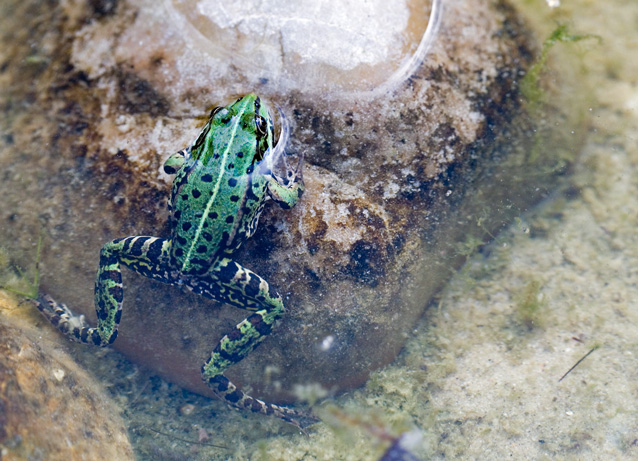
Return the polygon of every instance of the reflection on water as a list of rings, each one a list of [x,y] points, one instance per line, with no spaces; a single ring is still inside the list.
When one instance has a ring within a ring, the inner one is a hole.
[[[397,2],[389,9],[384,1],[348,2],[335,3],[306,1],[287,3],[273,1],[224,3],[204,0],[167,0],[162,4],[173,21],[181,25],[183,31],[191,35],[195,43],[225,66],[229,64],[245,74],[276,82],[289,91],[319,88],[324,92],[344,90],[358,92],[382,86],[386,92],[393,82],[403,81],[423,57],[436,27],[440,0],[418,0]],[[434,13],[430,22],[430,9]]]

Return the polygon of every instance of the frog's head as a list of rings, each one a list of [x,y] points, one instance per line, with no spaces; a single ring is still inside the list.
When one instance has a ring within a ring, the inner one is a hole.
[[[211,112],[210,119],[193,145],[191,154],[193,158],[207,164],[216,159],[226,156],[227,160],[226,165],[232,164],[237,172],[248,172],[252,170],[251,165],[261,161],[268,150],[274,148],[274,124],[267,105],[256,95],[251,93],[239,99],[225,107],[217,107]]]
[[[228,107],[233,111],[241,118],[241,125],[243,130],[251,138],[256,140],[256,145],[253,162],[261,161],[268,149],[274,147],[274,123],[267,104],[256,95],[253,92],[239,99]]]

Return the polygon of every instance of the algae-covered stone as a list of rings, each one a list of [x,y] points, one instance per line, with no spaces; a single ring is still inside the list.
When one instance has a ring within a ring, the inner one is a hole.
[[[133,454],[123,422],[114,404],[88,374],[78,366],[74,360],[54,342],[39,334],[34,324],[27,323],[24,318],[6,314],[8,306],[12,310],[25,309],[3,297],[0,301],[0,368],[0,458],[8,460],[42,459],[53,460],[87,459],[96,460],[122,460],[133,459]]]
[[[361,385],[371,371],[393,360],[433,294],[477,244],[500,229],[511,217],[546,195],[577,150],[546,129],[557,124],[562,134],[571,131],[565,113],[529,112],[517,85],[534,61],[536,44],[508,3],[483,0],[450,0],[435,8],[398,3],[386,26],[396,27],[390,35],[354,33],[348,27],[365,23],[366,11],[352,10],[347,25],[336,16],[329,25],[337,40],[361,38],[380,48],[367,55],[360,41],[326,54],[332,34],[316,46],[299,46],[323,12],[308,19],[303,8],[284,22],[282,9],[242,19],[242,11],[216,10],[211,2],[155,2],[147,0],[102,8],[100,2],[67,2],[46,9],[46,22],[36,11],[45,8],[37,2],[13,2],[3,7],[1,26],[19,37],[3,38],[0,104],[3,212],[2,238],[24,253],[43,231],[42,289],[95,322],[92,289],[100,246],[111,239],[131,235],[169,236],[165,205],[171,180],[159,170],[167,156],[192,142],[208,109],[252,90],[277,104],[292,126],[288,152],[305,155],[306,194],[293,210],[266,209],[256,235],[234,257],[267,280],[283,294],[288,312],[279,329],[253,354],[228,372],[229,377],[265,399],[291,400],[295,384],[319,384],[332,391]],[[220,337],[247,314],[126,272],[123,321],[115,348],[190,389],[209,394],[200,377],[199,369]]]

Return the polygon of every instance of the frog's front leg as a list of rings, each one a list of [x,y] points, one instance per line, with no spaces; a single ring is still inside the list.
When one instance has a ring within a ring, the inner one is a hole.
[[[110,345],[116,339],[122,311],[123,294],[122,277],[120,263],[139,273],[165,283],[170,282],[166,264],[170,250],[170,241],[160,238],[144,236],[136,236],[114,240],[104,245],[100,253],[100,260],[95,285],[95,305],[98,321],[97,327],[89,327],[84,320],[84,316],[75,314],[64,304],[58,303],[46,294],[41,300],[35,301],[35,305],[51,323],[72,340],[102,346]]]
[[[286,176],[282,178],[274,173],[271,173],[270,178],[268,182],[267,189],[269,197],[278,204],[281,208],[286,209],[292,208],[300,198],[304,191],[304,187],[302,170],[303,164],[303,155],[300,159],[295,170],[289,165],[284,154],[283,158],[286,170]]]
[[[269,287],[268,283],[258,275],[226,257],[218,262],[206,276],[185,282],[194,292],[253,312],[250,316],[243,320],[230,332],[223,337],[213,351],[210,358],[202,367],[202,376],[204,380],[218,396],[234,407],[268,415],[274,415],[298,427],[303,428],[317,421],[314,417],[299,411],[265,402],[245,394],[223,375],[226,369],[244,358],[258,346],[271,332],[276,323],[283,316],[284,308],[281,296]]]

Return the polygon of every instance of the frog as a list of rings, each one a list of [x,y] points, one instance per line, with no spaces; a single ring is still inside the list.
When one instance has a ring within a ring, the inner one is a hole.
[[[212,110],[204,127],[191,145],[169,156],[163,167],[166,174],[175,176],[168,201],[170,237],[132,236],[114,239],[101,248],[94,292],[94,302],[97,315],[97,327],[91,327],[81,315],[74,314],[67,306],[44,294],[34,301],[36,306],[49,321],[71,340],[103,347],[110,345],[116,340],[121,319],[124,293],[121,266],[154,280],[187,289],[206,298],[251,312],[248,316],[221,338],[201,368],[201,377],[217,396],[235,408],[277,417],[302,429],[318,420],[311,413],[262,401],[245,393],[225,377],[224,372],[252,352],[272,331],[285,312],[282,296],[263,278],[234,260],[233,255],[256,231],[259,218],[267,202],[273,201],[284,209],[290,209],[298,202],[304,191],[301,154],[296,168],[289,166],[284,150],[289,130],[282,113],[279,139],[276,143],[273,118],[267,104],[253,92],[224,107],[217,107]],[[276,175],[273,168],[280,157],[284,160],[285,176]]]

